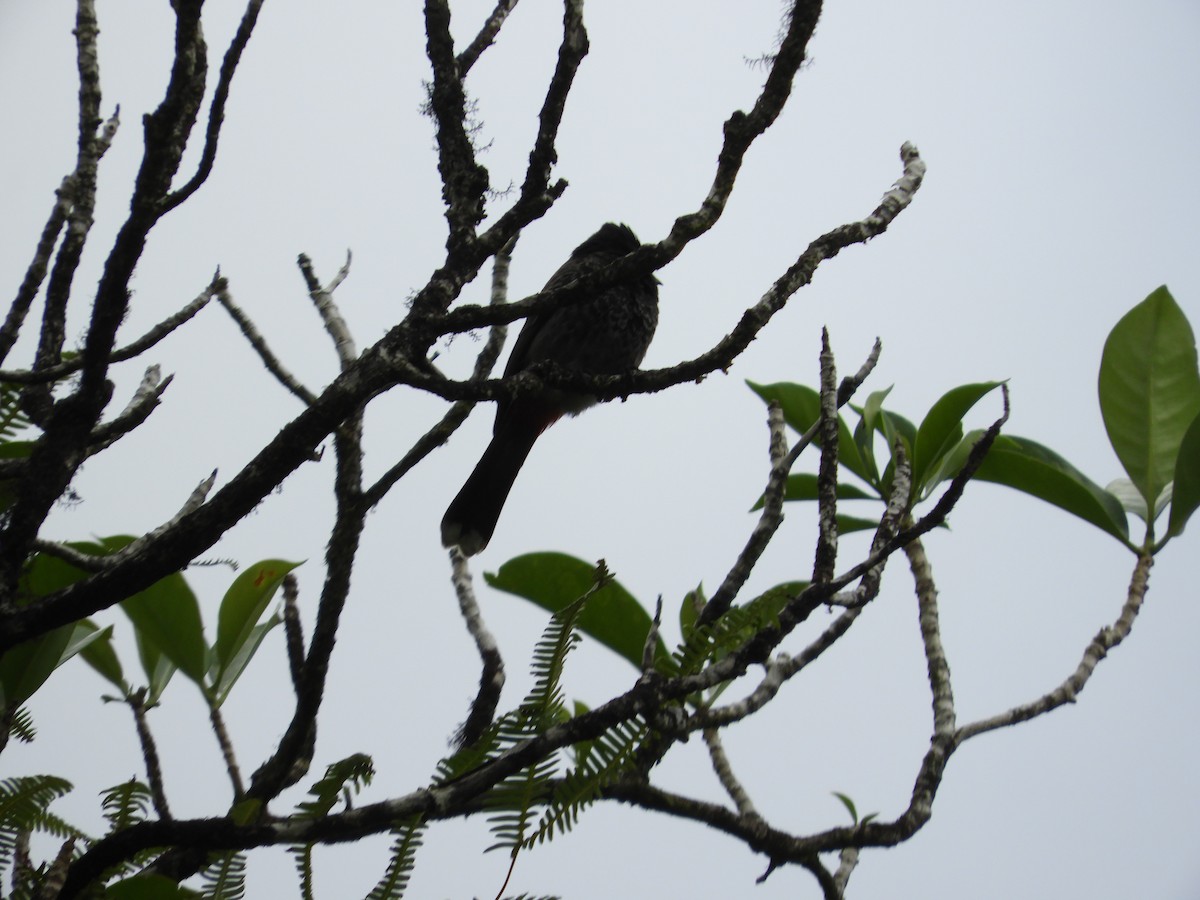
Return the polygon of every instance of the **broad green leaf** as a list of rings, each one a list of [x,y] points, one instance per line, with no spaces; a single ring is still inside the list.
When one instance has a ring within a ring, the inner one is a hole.
[[[121,607],[133,623],[139,634],[152,643],[181,671],[195,683],[202,684],[206,671],[207,646],[205,642],[197,599],[181,575],[176,572],[122,602]]]
[[[783,497],[784,501],[813,501],[817,499],[817,475],[808,473],[796,473],[788,476]],[[875,500],[880,498],[876,495],[870,494],[851,484],[839,482],[836,486],[836,495],[839,500],[856,500],[860,499]],[[750,511],[758,510],[763,507],[764,500],[761,496]]]
[[[1055,452],[1031,440],[1012,436],[999,435],[976,474],[976,479],[1006,485],[1052,504],[1100,528],[1128,545],[1128,525],[1125,511],[1118,499],[1102,489]],[[983,431],[975,431],[963,439],[959,453],[963,463],[970,448],[982,435]]]
[[[214,647],[218,667],[215,679],[218,683],[223,680],[224,672],[249,639],[275,593],[286,575],[301,563],[270,559],[262,561],[248,568],[237,576],[223,598],[220,608],[216,641]]]
[[[78,633],[76,623],[59,627],[11,649],[0,657],[0,707],[14,708],[32,696],[45,682],[56,668],[85,646],[86,630]],[[37,553],[22,571],[19,593],[23,603],[54,592],[83,577],[87,574],[57,558]]]
[[[1126,478],[1118,478],[1104,486],[1104,490],[1117,498],[1127,512],[1135,515],[1147,524],[1155,522],[1171,502],[1173,490],[1170,483],[1160,492],[1152,510],[1148,510],[1145,501],[1137,487],[1132,481]]]
[[[121,691],[123,695],[129,693],[129,686],[124,678],[122,666],[113,646],[111,626],[101,629],[89,620],[84,620],[78,624],[97,632],[97,640],[81,650],[81,658],[98,673]]]
[[[593,586],[596,565],[562,553],[544,552],[522,555],[504,563],[496,573],[485,573],[485,579],[490,586],[526,599],[551,612],[557,612],[578,599]],[[640,671],[644,644],[652,624],[651,616],[625,588],[613,580],[590,599],[579,620],[580,630],[616,652]],[[660,635],[655,652],[657,663],[670,665],[670,656]]]
[[[123,601],[120,606],[132,622],[139,635],[154,644],[176,667],[197,684],[202,684],[206,670],[207,645],[205,641],[198,601],[181,574],[173,573]],[[128,536],[113,536],[100,541],[109,553],[116,552],[134,540]]]
[[[273,615],[264,622],[253,627],[246,639],[242,641],[233,657],[221,669],[212,689],[212,700],[216,706],[220,706],[228,696],[233,686],[239,678],[269,632],[283,622],[279,615]]]
[[[1111,444],[1126,471],[1150,507],[1174,474],[1183,435],[1200,410],[1200,379],[1194,335],[1186,317],[1164,285],[1152,293],[1117,322],[1105,344],[1100,369],[1098,387],[1101,410]]]
[[[1000,385],[1000,382],[985,382],[959,386],[947,392],[932,406],[919,427],[914,448],[913,472],[914,496],[919,497],[925,496],[925,487],[932,487],[936,482],[930,478],[937,470],[944,457],[959,444],[963,435],[962,419],[977,402]]]
[[[820,418],[820,394],[811,388],[802,385],[789,383],[778,383],[770,385],[761,385],[747,381],[748,386],[766,402],[779,402],[786,423],[802,435]],[[839,416],[838,460],[841,464],[867,482],[871,483],[870,473],[864,464],[852,434],[842,417]]]
[[[45,682],[59,664],[73,636],[74,625],[65,625],[50,631],[34,639],[23,643],[6,652],[0,659],[0,709],[7,711],[14,709],[34,694]]]
[[[1200,414],[1191,423],[1181,441],[1175,467],[1173,492],[1168,535],[1173,536],[1181,534],[1189,518],[1200,504]]]

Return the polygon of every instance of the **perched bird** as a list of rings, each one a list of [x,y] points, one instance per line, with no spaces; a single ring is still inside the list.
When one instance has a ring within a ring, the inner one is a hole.
[[[596,375],[620,374],[636,369],[644,357],[656,328],[658,316],[658,279],[648,273],[621,280],[562,307],[529,316],[522,327],[505,370],[505,377],[515,375],[541,362],[550,362],[568,369]],[[487,546],[512,486],[538,436],[564,414],[574,415],[597,402],[594,396],[567,390],[548,388],[498,401],[492,439],[466,483],[448,507],[440,526],[443,546],[458,546],[465,555],[474,555]],[[575,249],[569,259],[549,280],[543,290],[557,289],[580,277],[600,269],[642,246],[634,233],[627,225],[607,223]]]

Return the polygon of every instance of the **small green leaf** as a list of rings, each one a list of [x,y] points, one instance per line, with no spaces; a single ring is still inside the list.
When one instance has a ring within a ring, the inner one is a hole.
[[[1175,465],[1174,481],[1168,532],[1170,536],[1176,536],[1182,533],[1189,518],[1200,504],[1200,414],[1191,423],[1181,441]]]
[[[1101,411],[1112,447],[1149,507],[1173,477],[1184,433],[1200,411],[1200,379],[1194,335],[1185,316],[1165,286],[1159,288],[1131,310],[1114,326],[1104,346],[1098,384]]]
[[[853,823],[857,825],[859,820],[855,804],[849,796],[843,793],[835,791],[831,793],[842,803],[849,813]]]
[[[135,629],[135,638],[142,667],[147,679],[148,689],[147,704],[153,705],[158,702],[177,669],[171,661],[142,631]]]
[[[702,583],[692,591],[686,593],[681,604],[679,612],[679,619],[681,630],[684,640],[692,633],[700,612],[707,603],[707,598]]]
[[[861,409],[851,406],[860,414],[860,421],[854,432],[854,438],[865,467],[869,474],[868,483],[875,485],[879,484],[878,470],[874,453],[875,437],[877,430],[881,431],[879,420],[883,402],[893,388],[890,386],[883,390],[872,392]]]
[[[1100,528],[1128,545],[1128,526],[1125,511],[1118,499],[1102,489],[1055,452],[1044,446],[1028,439],[1000,434],[996,439],[976,474],[976,479],[1008,486],[1052,504]],[[959,452],[963,463],[970,448],[982,435],[983,431],[976,431],[964,438]]]
[[[820,418],[820,397],[818,392],[803,385],[788,383],[778,383],[770,385],[761,385],[747,381],[748,386],[766,402],[778,402],[787,424],[802,435]],[[841,465],[871,484],[871,474],[861,458],[858,447],[850,430],[843,419],[839,416],[838,458]]]
[[[594,564],[560,553],[545,552],[522,555],[504,563],[496,573],[485,573],[485,579],[490,586],[526,599],[551,612],[557,612],[581,597],[592,587],[596,568]],[[640,671],[644,644],[652,624],[651,616],[626,589],[614,579],[592,597],[579,619],[580,630],[616,652]],[[656,648],[656,662],[667,666],[671,664],[670,656],[660,635]]]
[[[217,664],[215,682],[223,682],[225,671],[255,631],[256,626],[285,576],[301,563],[272,559],[260,562],[246,569],[235,579],[223,598],[219,613],[217,637],[214,647]]]
[[[1001,382],[986,382],[959,386],[947,392],[933,405],[922,422],[917,433],[912,464],[913,491],[915,497],[924,497],[924,488],[932,486],[937,482],[929,477],[937,470],[939,464],[959,443],[963,435],[962,421],[967,412],[982,398],[1000,386]]]

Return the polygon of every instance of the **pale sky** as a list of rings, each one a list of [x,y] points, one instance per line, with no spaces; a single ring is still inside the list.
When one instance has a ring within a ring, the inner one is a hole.
[[[1196,252],[1200,7],[1193,0],[979,3],[830,0],[784,116],[749,152],[732,200],[719,225],[661,273],[661,324],[645,366],[666,366],[710,347],[819,233],[867,215],[900,173],[899,145],[914,141],[930,168],[923,189],[886,235],[827,262],[727,375],[593,410],[546,433],[517,484],[491,546],[472,563],[484,613],[502,645],[510,678],[504,705],[519,703],[543,614],[482,584],[482,573],[525,551],[553,550],[600,559],[646,604],[661,594],[669,611],[699,582],[714,589],[744,543],[767,471],[764,408],[743,381],[815,383],[821,326],[828,326],[841,370],[854,371],[878,335],[885,351],[867,391],[894,385],[890,408],[918,420],[941,393],[961,383],[1010,378],[1011,432],[1048,444],[1102,485],[1122,474],[1105,437],[1094,390],[1103,338],[1125,311],[1163,282],[1200,328],[1200,256]],[[294,263],[305,251],[328,281],[352,248],[353,270],[335,297],[361,347],[380,337],[440,261],[444,237],[431,124],[419,114],[427,68],[419,3],[268,1],[234,84],[215,172],[201,192],[156,229],[134,280],[128,340],[199,294],[218,266],[279,355],[314,390],[334,376],[337,364]],[[1200,894],[1195,817],[1199,799],[1195,525],[1158,557],[1146,606],[1129,641],[1104,661],[1076,706],[964,745],[950,763],[929,824],[905,846],[863,852],[848,897],[1186,899]],[[605,220],[625,221],[649,242],[701,202],[711,181],[724,118],[756,97],[779,24],[780,3],[607,0],[586,7],[591,45],[560,133],[558,174],[571,184],[553,211],[525,232],[512,266],[511,296],[533,294],[576,245]],[[476,654],[459,617],[436,524],[486,442],[493,414],[481,406],[448,446],[412,472],[371,516],[332,667],[313,774],[355,751],[373,755],[379,774],[362,803],[405,793],[426,782],[477,684]],[[1063,513],[993,485],[970,487],[946,531],[928,537],[960,723],[993,714],[1058,686],[1097,630],[1117,618],[1134,559],[1111,538]],[[888,819],[903,811],[932,726],[911,581],[897,558],[879,597],[850,634],[759,717],[727,733],[727,752],[767,820],[800,834],[845,822],[835,790]],[[84,503],[53,515],[50,538],[144,532],[169,517],[212,468],[226,480],[297,410],[215,304],[137,363],[122,366],[118,407],[152,361],[177,377],[146,427],[86,467],[76,485]],[[811,875],[789,868],[754,886],[767,861],[703,826],[612,805],[591,810],[572,833],[521,857],[508,892],[567,896],[819,897]],[[0,281],[12,295],[74,151],[73,3],[0,0],[0,120],[7,124],[0,178]],[[120,103],[123,125],[101,169],[97,220],[78,279],[71,335],[81,335],[91,288],[124,212],[140,151],[140,117],[161,99],[171,46],[168,3],[99,2],[104,111]],[[98,700],[106,685],[74,662],[31,701],[39,740],[6,749],[1,775],[55,771],[77,786],[54,810],[99,832],[98,790],[143,772],[127,709]],[[493,187],[519,183],[557,43],[561,6],[525,0],[468,79]],[[332,459],[300,469],[210,554],[250,563],[265,556],[308,560],[297,572],[310,615],[320,590]],[[228,784],[196,690],[179,677],[152,718],[176,816],[212,815]],[[430,829],[408,897],[493,897],[507,869],[481,818]],[[271,638],[224,709],[244,770],[253,771],[287,725],[290,696],[280,634]],[[368,476],[382,472],[441,416],[443,401],[395,390],[367,411]],[[386,866],[387,837],[317,852],[318,897],[365,895]],[[795,505],[743,597],[811,571],[814,510]],[[570,660],[565,692],[594,705],[627,688],[636,673],[601,647],[585,646]],[[667,788],[722,801],[698,738],[670,756],[655,777]],[[249,897],[293,895],[292,859],[281,848],[251,854]],[[214,72],[242,9],[236,0],[207,0],[205,17]],[[217,600],[232,576],[222,569],[192,573],[212,638]],[[457,38],[472,37],[492,0],[454,3]],[[480,343],[461,339],[442,352],[446,371],[465,374]],[[864,540],[842,541],[843,566],[857,562]],[[981,427],[999,412],[989,399],[968,423]],[[788,646],[797,650],[827,618],[822,614]],[[484,277],[464,292],[466,303],[486,298]]]

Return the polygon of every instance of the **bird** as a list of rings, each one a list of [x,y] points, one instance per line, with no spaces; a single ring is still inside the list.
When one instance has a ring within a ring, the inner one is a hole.
[[[595,375],[615,375],[635,370],[644,358],[658,323],[658,279],[648,272],[628,276],[565,305],[527,317],[504,370],[505,379],[525,371],[546,361],[573,371]],[[563,415],[575,415],[598,402],[596,397],[583,392],[547,387],[498,399],[492,439],[460,491],[450,503],[440,524],[443,546],[456,547],[467,556],[478,554],[489,543],[508,495],[538,436]],[[643,246],[628,225],[608,222],[574,249],[569,259],[551,277],[542,291],[551,291],[602,268]]]

